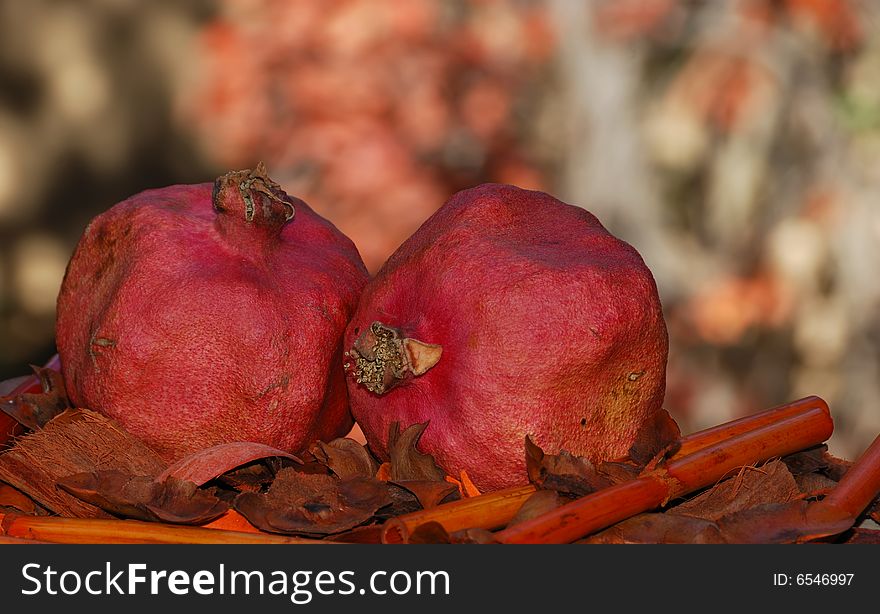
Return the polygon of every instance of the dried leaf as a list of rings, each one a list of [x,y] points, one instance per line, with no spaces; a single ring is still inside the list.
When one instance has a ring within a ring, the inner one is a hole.
[[[835,481],[821,473],[807,473],[795,476],[795,480],[799,489],[803,495],[815,497],[816,496],[826,494],[838,484]]]
[[[27,428],[34,430],[42,428],[54,417],[70,407],[63,379],[60,373],[53,369],[30,365],[39,379],[42,391],[37,393],[23,393],[15,395],[0,397],[0,410]]]
[[[38,514],[38,507],[32,499],[20,491],[7,484],[0,483],[0,510],[7,508],[28,515],[34,515]]]
[[[760,467],[744,467],[739,474],[724,481],[697,496],[670,509],[667,513],[675,515],[682,514],[715,521],[729,514],[759,505],[784,503],[801,498],[801,492],[784,462],[778,460],[769,462]]]
[[[633,543],[637,544],[660,543],[674,543],[678,544],[697,543],[725,543],[715,522],[691,516],[654,513],[644,513],[625,520],[577,543],[607,544]]]
[[[492,532],[488,530],[480,528],[470,528],[454,532],[450,536],[450,542],[460,544],[495,544],[499,543]]]
[[[375,479],[357,478],[339,480],[327,475],[307,474],[299,473],[289,468],[284,468],[278,474],[268,492],[264,494],[245,492],[235,499],[235,508],[255,526],[265,531],[313,536],[323,536],[348,530],[367,521],[382,507],[391,503],[387,485]]]
[[[432,456],[418,451],[417,445],[423,433],[428,426],[428,422],[411,425],[401,433],[399,422],[394,422],[390,425],[388,443],[390,459],[390,478],[394,481],[419,480],[436,481],[444,481],[446,473],[438,466]]]
[[[178,461],[168,468],[157,479],[161,481],[173,476],[179,479],[192,482],[199,486],[231,470],[259,459],[274,457],[286,458],[301,463],[301,459],[291,454],[264,444],[249,442],[231,442],[217,445],[197,452]]]
[[[217,478],[219,482],[240,492],[248,491],[255,492],[260,492],[266,489],[274,479],[277,469],[272,470],[261,458],[261,461],[256,461],[225,473]]]
[[[822,444],[784,457],[781,460],[785,463],[792,475],[796,477],[802,475],[819,472],[827,468],[829,463],[826,459],[827,445]]]
[[[229,506],[207,491],[198,489],[194,483],[170,477],[160,482],[149,476],[132,476],[116,470],[109,470],[71,475],[58,481],[58,486],[73,495],[114,515],[146,521],[159,521],[177,524],[202,524],[218,518],[225,513]]]
[[[655,465],[660,460],[674,454],[679,447],[678,443],[681,437],[681,432],[676,422],[665,409],[661,409],[654,416],[653,420],[646,422],[639,430],[634,441],[629,450],[628,455],[635,463],[641,466],[647,465],[653,461]]]
[[[544,514],[558,507],[563,503],[559,493],[554,490],[538,490],[527,499],[521,506],[517,512],[507,525],[509,527],[534,518]]]
[[[548,455],[527,436],[525,440],[527,474],[531,482],[538,488],[553,490],[576,497],[580,497],[611,485],[611,480],[600,474],[588,459],[581,457],[577,457],[564,450],[557,455]]]
[[[416,480],[402,480],[389,482],[405,489],[415,495],[423,509],[429,509],[435,507],[454,493],[457,494],[458,489],[456,485],[445,481],[440,482],[436,481]]]
[[[610,461],[606,461],[599,464],[597,468],[598,473],[605,477],[613,484],[617,484],[635,479],[641,473],[641,468],[631,463]]]
[[[860,528],[856,528],[849,532],[845,535],[845,539],[838,543],[851,544],[869,544],[880,545],[880,530]]]
[[[77,473],[116,469],[128,475],[158,475],[166,466],[158,455],[144,443],[126,431],[117,422],[86,409],[70,409],[54,418],[42,429],[29,434],[18,440],[13,448],[0,455],[0,479],[27,494],[38,503],[53,512],[64,516],[109,518],[108,514],[99,508],[86,503],[55,486],[57,479]]]
[[[854,463],[850,461],[833,456],[825,450],[822,455],[826,466],[822,471],[822,472],[834,481],[839,482],[843,476]]]
[[[346,438],[338,438],[328,443],[318,441],[313,444],[310,451],[317,461],[323,464],[338,477],[342,479],[357,477],[371,478],[375,475],[379,465],[365,447],[352,439]]]
[[[799,500],[786,503],[773,503],[760,505],[729,514],[716,523],[726,543],[801,543],[815,539],[843,533],[852,527],[853,521],[846,513],[824,504]]]
[[[410,491],[392,482],[383,482],[388,488],[388,493],[391,499],[391,504],[380,509],[375,515],[378,520],[382,520],[393,517],[421,510],[423,508],[417,497]]]
[[[382,528],[381,524],[374,524],[370,525],[362,526],[344,532],[335,534],[327,537],[325,540],[344,543],[356,543],[377,544],[381,544],[381,538]]]
[[[413,530],[410,534],[407,541],[410,544],[447,544],[451,543],[450,536],[440,522],[430,521],[420,525]]]

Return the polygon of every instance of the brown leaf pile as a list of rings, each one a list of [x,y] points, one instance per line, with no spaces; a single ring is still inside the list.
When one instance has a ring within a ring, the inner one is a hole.
[[[56,373],[38,369],[44,393],[14,398],[15,416],[32,431],[0,455],[0,513],[132,519],[187,525],[203,525],[221,518],[236,518],[246,529],[352,542],[378,542],[384,521],[403,514],[433,509],[461,498],[480,495],[464,472],[458,477],[446,475],[432,456],[419,450],[418,443],[428,424],[390,425],[387,462],[380,463],[367,447],[347,437],[313,444],[298,456],[257,443],[235,442],[208,448],[167,466],[156,453],[114,421],[87,409],[67,409],[53,416],[67,402]],[[633,516],[581,541],[585,543],[774,543],[817,539],[847,543],[877,543],[879,531],[856,526],[833,510],[811,504],[833,489],[852,464],[829,455],[823,445],[756,466],[744,467],[693,496],[668,502],[663,509]],[[565,451],[550,455],[525,437],[526,477],[536,489],[505,522],[508,527],[539,517],[569,502],[651,471],[677,452],[680,432],[668,414],[662,411],[637,437],[626,458],[596,464]],[[495,534],[478,526],[448,531],[441,522],[425,521],[409,532],[410,543],[496,543]],[[864,517],[880,521],[880,499],[866,510]]]
[[[269,532],[338,539],[377,541],[377,524],[391,516],[436,506],[442,501],[458,498],[464,486],[441,470],[432,457],[418,450],[417,444],[427,424],[416,424],[404,429],[394,423],[390,433],[390,461],[381,465],[365,446],[345,437],[328,442],[316,441],[299,457],[258,443],[234,442],[202,450],[168,467],[151,449],[114,421],[87,409],[70,409],[44,423],[27,423],[31,431],[0,456],[0,513],[51,514],[72,517],[124,518],[187,525],[202,525],[218,519],[234,508],[255,528]],[[32,407],[49,407],[59,392],[47,384],[44,394],[27,397]],[[26,413],[23,423],[38,415],[49,415],[44,411]],[[49,383],[58,378],[43,373]]]
[[[817,495],[814,485],[837,484],[828,475],[842,476],[839,460],[829,456],[823,446],[757,466],[745,468],[687,500],[672,502],[665,510],[637,515],[584,539],[582,543],[783,543],[809,540],[810,535],[825,532],[844,534],[852,523],[808,505],[808,499]],[[796,477],[790,467],[795,467]]]

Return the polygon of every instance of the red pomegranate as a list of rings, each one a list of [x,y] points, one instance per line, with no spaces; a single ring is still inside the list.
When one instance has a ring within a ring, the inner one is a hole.
[[[288,196],[259,165],[255,170],[229,172],[211,184],[181,185],[145,191],[116,205],[90,222],[69,264],[58,299],[56,340],[68,393],[73,404],[92,408],[116,419],[170,461],[217,443],[252,440],[295,453],[314,440],[343,436],[352,425],[341,362],[343,332],[368,276],[353,242],[299,199]]]
[[[457,193],[401,245],[365,289],[345,335],[349,393],[353,413],[374,452],[386,458],[389,426],[397,420],[404,426],[430,421],[419,443],[450,474],[465,470],[480,489],[490,490],[525,482],[524,437],[528,435],[547,452],[569,451],[597,461],[626,455],[640,427],[656,419],[664,397],[668,338],[657,290],[652,274],[634,248],[611,235],[591,213],[542,193],[506,185],[488,184]]]

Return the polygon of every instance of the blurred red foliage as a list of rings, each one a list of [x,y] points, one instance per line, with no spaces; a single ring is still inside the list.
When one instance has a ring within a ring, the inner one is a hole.
[[[263,159],[286,188],[312,204],[354,240],[372,271],[453,192],[486,181],[501,181],[541,189],[544,178],[530,158],[526,143],[531,84],[553,49],[553,39],[540,4],[479,0],[447,3],[428,0],[224,1],[222,15],[204,28],[202,44],[206,75],[190,105],[190,120],[200,132],[208,154],[224,167],[244,167]]]

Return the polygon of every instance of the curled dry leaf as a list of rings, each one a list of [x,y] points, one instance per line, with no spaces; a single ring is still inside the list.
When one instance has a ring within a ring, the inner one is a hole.
[[[842,533],[852,528],[853,520],[846,512],[825,505],[799,500],[786,503],[775,503],[759,505],[730,514],[720,519],[717,523],[723,537],[727,543],[753,543],[757,544],[772,543],[801,543]]]
[[[378,520],[385,520],[389,518],[421,510],[423,507],[416,495],[410,491],[390,481],[382,482],[388,486],[388,493],[391,500],[390,504],[380,509],[375,515]]]
[[[558,507],[564,502],[557,491],[553,490],[538,490],[525,501],[514,516],[510,521],[507,526],[512,526],[539,516],[552,510]]]
[[[857,528],[846,534],[844,540],[839,543],[852,544],[869,544],[880,545],[880,530]]]
[[[229,506],[208,491],[199,489],[194,483],[172,477],[160,482],[149,476],[132,476],[116,470],[75,474],[58,480],[58,486],[67,492],[113,515],[147,521],[159,521],[177,524],[202,524],[218,518],[226,512]]]
[[[42,391],[35,393],[24,393],[0,397],[0,410],[27,428],[34,430],[42,428],[54,417],[70,407],[63,379],[59,371],[49,368],[45,368],[31,365],[39,379]]]
[[[450,542],[460,544],[495,544],[499,543],[492,532],[488,530],[480,528],[470,528],[454,532],[450,536]]]
[[[655,414],[654,419],[643,424],[637,433],[635,441],[629,449],[628,455],[630,459],[640,466],[655,464],[664,458],[672,455],[678,450],[681,433],[678,425],[664,408]]]
[[[349,438],[338,438],[328,443],[318,441],[313,444],[309,451],[319,463],[323,464],[334,474],[341,479],[357,477],[370,478],[376,475],[378,464],[365,447],[354,440]]]
[[[277,475],[268,492],[264,494],[247,492],[237,496],[234,507],[255,526],[265,531],[313,536],[322,536],[346,531],[366,522],[382,507],[391,503],[387,485],[375,479],[357,478],[339,480],[327,475],[299,473],[289,468],[283,468]]]
[[[38,506],[32,499],[20,491],[7,484],[0,483],[0,512],[4,509],[30,515],[34,515],[38,514]]]
[[[784,503],[801,498],[801,491],[787,467],[782,461],[775,460],[758,467],[743,467],[738,474],[729,478],[691,499],[673,507],[666,513],[676,515],[686,515],[716,521],[726,515],[763,504]]]
[[[405,429],[401,434],[399,422],[393,422],[389,429],[388,446],[390,458],[390,478],[394,481],[419,480],[432,481],[445,481],[445,472],[437,465],[433,456],[420,452],[417,448],[418,442],[428,425],[428,422],[414,424]]]
[[[616,524],[579,542],[595,544],[616,544],[625,543],[648,544],[664,543],[675,544],[700,543],[723,543],[723,539],[715,522],[697,517],[656,513],[643,513]]]
[[[576,497],[580,497],[613,484],[607,476],[600,474],[588,459],[581,457],[577,457],[564,450],[557,455],[548,455],[527,436],[525,437],[526,465],[529,479],[537,488],[553,490]]]
[[[835,482],[839,481],[853,463],[833,456],[827,452],[827,445],[822,445],[813,447],[785,457],[781,459],[796,478],[801,475],[818,474],[824,475]]]
[[[803,495],[807,497],[816,498],[825,495],[831,491],[838,483],[822,473],[805,473],[794,477],[796,484]]]
[[[264,444],[251,442],[232,442],[214,446],[197,452],[178,461],[166,469],[157,479],[161,481],[171,477],[192,482],[199,486],[231,470],[259,459],[274,457],[286,458],[298,463],[303,462],[298,457],[273,447]]]
[[[129,475],[158,475],[166,466],[155,452],[111,419],[86,409],[69,409],[51,420],[44,428],[26,435],[18,440],[13,448],[0,455],[0,481],[8,483],[25,493],[47,509],[59,515],[86,518],[92,517],[107,518],[107,513],[56,487],[56,480],[73,474],[114,469]]]
[[[270,467],[270,463],[265,462],[261,459],[225,473],[217,478],[219,482],[239,492],[249,491],[254,492],[260,492],[268,488],[275,476],[276,471],[281,467]]]
[[[597,470],[600,474],[609,480],[613,484],[617,484],[635,479],[639,475],[641,471],[640,467],[628,462],[607,461],[599,464]]]
[[[412,544],[447,544],[451,543],[450,535],[440,523],[435,521],[429,521],[418,526],[409,535],[407,543]]]
[[[446,481],[408,480],[391,481],[390,483],[405,489],[414,495],[423,509],[429,509],[435,507],[447,499],[452,500],[458,498],[458,487],[453,483]],[[454,494],[457,496],[449,497]]]

